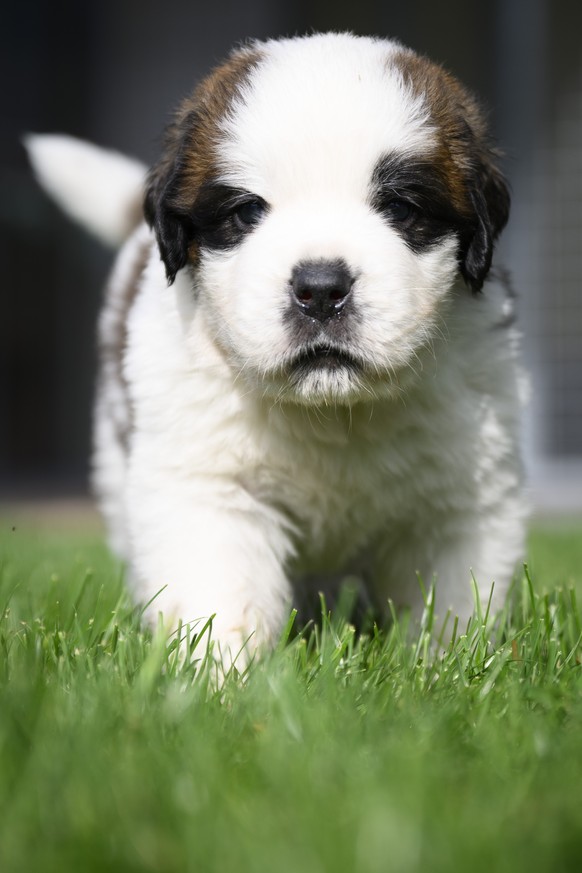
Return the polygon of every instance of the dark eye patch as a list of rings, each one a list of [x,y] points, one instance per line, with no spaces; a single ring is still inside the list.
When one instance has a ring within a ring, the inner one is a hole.
[[[369,202],[401,236],[406,243],[414,252],[419,253],[433,246],[453,233],[464,237],[467,220],[454,206],[444,175],[437,165],[425,160],[398,155],[386,155],[376,165],[371,180]]]
[[[245,201],[235,208],[232,214],[235,224],[243,231],[251,229],[261,221],[266,211],[266,204],[261,200],[255,198]]]
[[[413,220],[417,215],[418,210],[412,202],[402,199],[396,198],[388,199],[382,205],[382,213],[394,223],[401,224]]]
[[[220,250],[226,250],[234,247],[261,222],[268,211],[268,204],[260,197],[244,190],[220,184],[206,184],[200,191],[195,203],[188,216],[192,239],[197,241],[202,247]]]

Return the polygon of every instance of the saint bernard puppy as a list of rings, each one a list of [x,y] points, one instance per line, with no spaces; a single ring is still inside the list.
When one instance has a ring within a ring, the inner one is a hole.
[[[66,210],[106,240],[124,241],[108,286],[99,332],[101,364],[95,420],[94,482],[114,548],[126,559],[136,598],[170,626],[212,618],[212,635],[224,657],[274,645],[293,605],[319,590],[333,591],[347,575],[361,579],[371,603],[386,614],[389,599],[417,615],[423,610],[422,585],[435,584],[435,612],[443,620],[449,610],[465,622],[474,607],[473,577],[482,600],[501,605],[524,545],[524,514],[518,433],[521,384],[518,343],[505,276],[491,267],[494,244],[508,217],[509,195],[481,113],[470,94],[446,71],[396,42],[338,33],[247,44],[211,73],[182,104],[169,127],[160,159],[147,174],[139,163],[66,137],[32,136],[27,143],[38,178]],[[145,221],[137,216],[143,196]]]

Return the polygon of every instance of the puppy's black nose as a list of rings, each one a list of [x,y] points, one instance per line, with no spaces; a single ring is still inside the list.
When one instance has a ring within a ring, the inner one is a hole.
[[[300,310],[306,315],[320,321],[324,321],[337,314],[343,309],[352,289],[353,278],[347,265],[344,261],[339,259],[334,261],[322,260],[301,262],[293,269],[291,284],[293,299]]]

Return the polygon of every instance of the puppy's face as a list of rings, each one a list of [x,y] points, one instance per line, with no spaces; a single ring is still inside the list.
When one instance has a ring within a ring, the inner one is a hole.
[[[502,178],[494,166],[479,112],[462,87],[442,70],[394,43],[348,36],[329,35],[259,44],[237,53],[205,81],[183,107],[169,132],[166,153],[150,175],[145,215],[154,227],[170,282],[182,267],[190,266],[193,287],[216,341],[234,371],[269,396],[306,403],[352,402],[394,390],[438,331],[452,286],[460,275],[473,290],[480,290],[490,266],[493,242],[508,217],[508,193]]]

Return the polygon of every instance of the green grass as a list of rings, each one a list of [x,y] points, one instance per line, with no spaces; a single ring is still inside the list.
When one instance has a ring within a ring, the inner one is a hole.
[[[442,655],[429,646],[430,609],[425,632],[406,642],[404,624],[357,639],[346,621],[325,618],[319,630],[299,637],[250,670],[245,682],[232,675],[219,693],[211,689],[201,650],[191,663],[182,663],[161,636],[144,631],[125,594],[121,572],[100,543],[89,538],[45,536],[7,530],[0,540],[0,872],[39,871],[122,871],[255,873],[382,873],[579,871],[582,861],[582,703],[581,642],[582,528],[535,530],[530,544],[531,576],[517,581],[513,607],[501,619],[495,647],[479,619]]]

